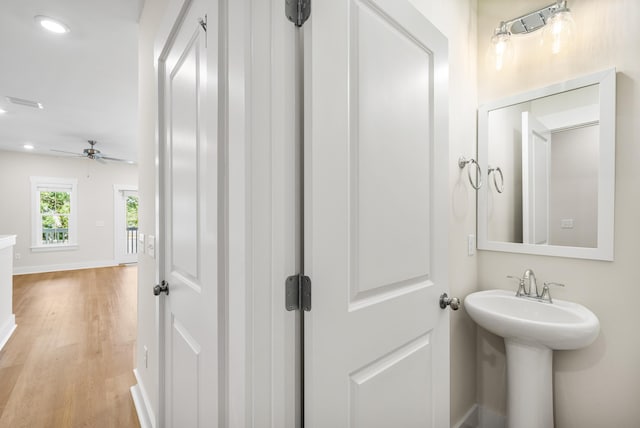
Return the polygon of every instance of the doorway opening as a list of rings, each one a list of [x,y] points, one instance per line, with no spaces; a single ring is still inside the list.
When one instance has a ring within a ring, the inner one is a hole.
[[[114,257],[117,263],[122,264],[137,263],[139,235],[138,232],[138,211],[139,201],[137,187],[128,186],[114,185]]]

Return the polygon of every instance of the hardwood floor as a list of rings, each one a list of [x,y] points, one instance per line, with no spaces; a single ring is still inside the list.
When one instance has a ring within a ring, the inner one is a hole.
[[[18,327],[0,354],[0,427],[20,428],[63,427],[139,427],[129,388],[136,383],[133,371],[136,327],[137,269],[134,265],[119,267],[14,276],[14,296],[13,305]]]

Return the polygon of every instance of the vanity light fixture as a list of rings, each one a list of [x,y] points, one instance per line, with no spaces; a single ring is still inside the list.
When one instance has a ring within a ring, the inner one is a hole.
[[[502,70],[514,58],[514,50],[511,39],[511,35],[528,34],[544,27],[541,43],[544,46],[549,46],[551,53],[556,54],[565,49],[573,35],[575,24],[567,6],[567,0],[557,0],[555,3],[513,19],[501,22],[499,26],[495,29],[487,55],[487,63],[498,71]]]
[[[551,14],[543,31],[543,44],[547,45],[550,47],[552,54],[557,54],[563,50],[570,42],[574,32],[575,32],[575,23],[566,4],[566,0],[562,2],[558,2],[558,6]]]
[[[495,29],[494,34],[491,39],[491,45],[488,52],[487,61],[498,71],[502,70],[506,64],[508,64],[512,62],[514,54],[513,44],[510,38],[510,33],[507,28],[507,24],[505,22],[501,22],[499,27]]]
[[[56,34],[64,34],[70,32],[70,28],[59,20],[46,16],[42,15],[38,15],[34,17],[35,20],[40,26],[49,31]]]

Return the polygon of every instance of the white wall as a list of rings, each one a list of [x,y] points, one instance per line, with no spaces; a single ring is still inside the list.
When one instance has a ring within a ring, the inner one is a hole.
[[[456,164],[459,156],[476,157],[476,102],[477,98],[476,79],[476,0],[437,1],[433,0],[410,0],[448,39],[449,53],[449,189],[451,196],[449,210],[450,214],[449,231],[449,276],[451,295],[462,298],[467,294],[476,290],[477,258],[467,255],[467,237],[471,234],[475,235],[476,225],[476,192],[469,184],[466,170],[461,171]],[[450,362],[451,378],[451,423],[456,424],[476,402],[475,339],[475,325],[463,309],[450,313],[451,325]]]
[[[599,125],[588,126],[552,133],[550,156],[549,199],[549,244],[554,245],[585,247],[597,247],[597,231],[599,143]],[[570,228],[562,227],[562,220],[572,220],[574,225]]]
[[[488,157],[488,165],[501,168],[504,179],[503,193],[498,193],[495,188],[493,172],[489,177],[486,171],[484,177],[486,181],[488,214],[487,216],[488,240],[493,241],[523,243],[522,160],[522,112],[529,110],[529,103],[521,103],[489,112],[488,125],[488,140],[489,144]]]
[[[137,185],[137,166],[118,163],[109,163],[103,164],[83,158],[70,158],[47,156],[29,153],[2,151],[0,155],[0,180],[5,200],[4,210],[0,210],[0,234],[17,234],[17,241],[14,250],[16,257],[14,261],[14,273],[24,273],[110,265],[114,265],[114,205],[113,184]],[[31,176],[39,176],[73,178],[78,179],[78,249],[66,251],[31,252]],[[99,227],[96,222],[104,225]]]
[[[554,290],[554,297],[578,302],[590,308],[600,318],[601,332],[594,344],[582,350],[556,352],[554,356],[554,403],[556,427],[634,427],[640,425],[640,336],[636,328],[640,325],[640,311],[631,309],[630,305],[639,300],[637,238],[640,234],[640,205],[638,197],[640,146],[636,141],[640,131],[640,58],[637,54],[640,30],[635,21],[640,15],[640,2],[633,0],[604,1],[598,0],[572,0],[569,4],[579,32],[571,52],[553,57],[539,50],[537,34],[513,39],[520,54],[513,67],[500,73],[488,71],[480,62],[478,73],[478,92],[480,103],[615,66],[617,70],[615,261],[606,262],[483,251],[479,253],[478,278],[482,289],[496,288],[515,289],[505,275],[520,274],[527,268],[533,268],[540,281],[555,281],[567,284],[565,288]],[[506,404],[504,347],[500,339],[479,329],[478,344],[478,402],[504,414]],[[512,18],[548,4],[549,0],[478,0],[478,48],[481,55],[485,52],[494,27],[502,20]]]

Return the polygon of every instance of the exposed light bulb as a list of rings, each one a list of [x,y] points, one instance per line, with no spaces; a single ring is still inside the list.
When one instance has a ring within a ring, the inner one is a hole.
[[[569,9],[564,6],[557,9],[548,20],[543,31],[542,39],[542,43],[550,49],[553,54],[557,54],[562,51],[567,49],[572,41],[575,30],[575,24]]]
[[[492,36],[486,59],[488,67],[495,69],[496,71],[500,71],[510,64],[512,62],[514,55],[514,50],[510,36],[510,34],[507,30],[505,24],[501,22],[501,26],[496,29],[493,36]]]

